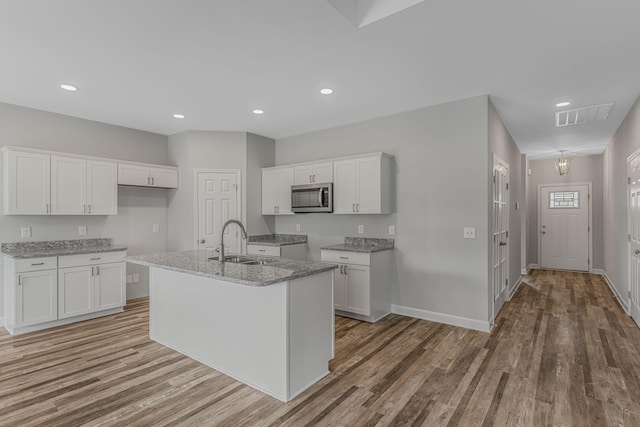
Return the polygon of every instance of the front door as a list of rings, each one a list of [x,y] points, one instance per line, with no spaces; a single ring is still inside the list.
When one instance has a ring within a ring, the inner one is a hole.
[[[578,271],[589,271],[589,252],[590,242],[589,235],[590,197],[588,184],[576,184],[574,185],[552,186],[541,186],[539,191],[540,221],[539,237],[541,260],[541,268],[558,269]]]
[[[637,152],[629,158],[628,162],[629,180],[628,205],[629,207],[628,220],[630,275],[630,314],[635,321],[640,327],[640,152]]]
[[[493,207],[492,246],[493,250],[492,263],[492,272],[493,294],[494,299],[493,306],[493,317],[495,318],[505,302],[508,298],[509,258],[509,243],[508,239],[509,221],[509,199],[508,195],[509,177],[509,165],[494,155],[493,180]]]
[[[196,175],[197,189],[197,199],[196,203],[197,213],[197,249],[217,249],[220,244],[220,231],[223,224],[230,219],[240,220],[240,211],[238,207],[239,193],[239,173],[235,171],[203,172],[198,171]],[[225,254],[241,254],[241,240],[239,236],[239,228],[233,224],[224,231]]]

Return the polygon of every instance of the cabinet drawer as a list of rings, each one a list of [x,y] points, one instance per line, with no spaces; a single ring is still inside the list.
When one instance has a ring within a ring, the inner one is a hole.
[[[15,261],[15,268],[16,273],[53,269],[57,269],[57,257],[46,257],[27,259],[21,259]]]
[[[351,252],[345,251],[321,250],[321,261],[330,263],[349,264],[363,265],[367,266],[370,265],[370,253]]]
[[[256,245],[250,244],[252,245],[247,245],[247,250],[248,254],[255,255],[260,255],[280,257],[281,255],[281,248],[277,246]]]
[[[68,255],[59,257],[59,268],[92,265],[116,262],[122,261],[126,256],[126,251],[117,251],[115,252],[107,252],[88,254]]]

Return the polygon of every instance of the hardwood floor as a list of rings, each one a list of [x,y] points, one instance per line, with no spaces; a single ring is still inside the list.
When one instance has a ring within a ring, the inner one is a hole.
[[[504,307],[491,334],[394,315],[374,325],[343,318],[336,320],[336,357],[331,364],[332,373],[296,399],[286,405],[148,339],[148,303],[145,299],[133,301],[122,314],[16,337],[0,332],[0,426],[175,426],[292,426],[315,425],[350,426],[542,426],[546,425],[601,426],[640,426],[640,331],[618,305],[601,277],[595,275],[537,270],[527,277],[512,300]]]

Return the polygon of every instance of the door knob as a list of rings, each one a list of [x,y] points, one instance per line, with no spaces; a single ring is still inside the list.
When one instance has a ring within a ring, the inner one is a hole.
[[[507,244],[507,243],[502,241],[498,244],[501,246],[506,246]]]
[[[546,234],[546,232],[545,231],[541,231],[541,234]]]
[[[200,244],[204,244],[205,243],[205,239],[201,239],[199,242]]]
[[[636,249],[635,252],[636,255],[640,254],[640,250]]]

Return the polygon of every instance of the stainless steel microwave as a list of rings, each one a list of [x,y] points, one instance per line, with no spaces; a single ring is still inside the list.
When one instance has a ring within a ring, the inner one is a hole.
[[[291,200],[292,212],[299,213],[327,212],[329,213],[333,212],[333,183],[320,183],[316,184],[296,185],[291,187]]]

